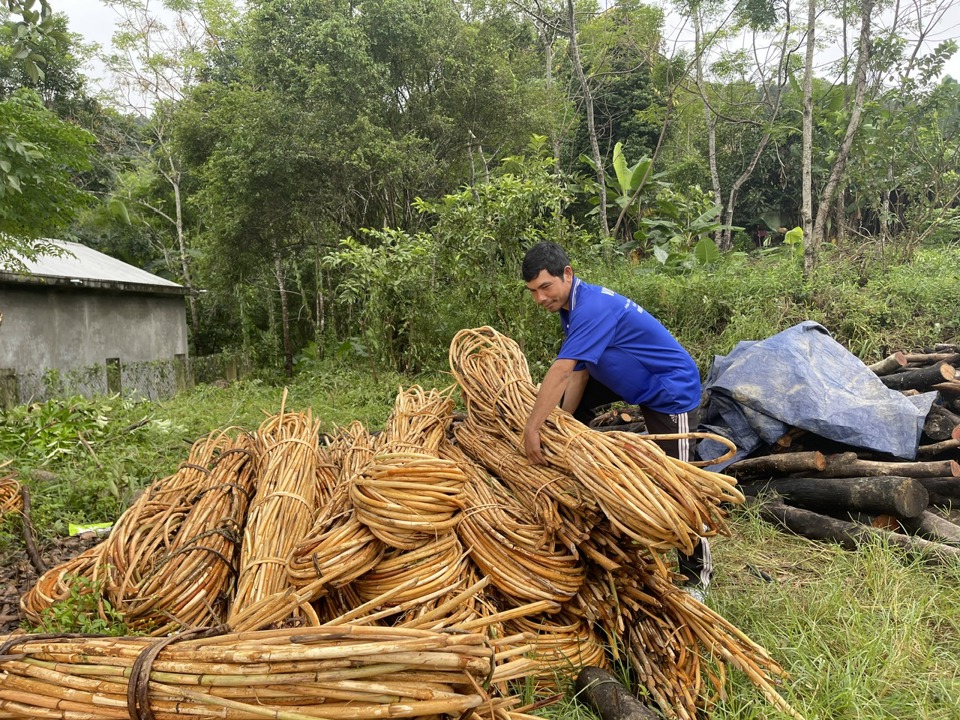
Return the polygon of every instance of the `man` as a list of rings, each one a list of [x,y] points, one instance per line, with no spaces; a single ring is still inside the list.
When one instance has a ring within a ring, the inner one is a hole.
[[[522,263],[522,276],[534,301],[549,311],[558,313],[565,338],[557,358],[546,373],[525,427],[524,444],[528,460],[534,464],[547,464],[542,453],[539,431],[552,409],[558,405],[581,421],[588,424],[596,408],[618,401],[639,406],[649,433],[654,434],[685,433],[697,429],[701,390],[699,371],[691,356],[662,324],[634,302],[601,286],[591,285],[575,276],[564,250],[554,242],[540,242],[527,252]],[[713,573],[709,542],[703,537],[691,556],[679,554],[679,570],[687,579],[685,589],[700,601]],[[667,454],[684,461],[692,460],[692,442],[685,440],[657,441]]]

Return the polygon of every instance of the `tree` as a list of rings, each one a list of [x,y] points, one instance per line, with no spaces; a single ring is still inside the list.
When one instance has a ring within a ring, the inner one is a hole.
[[[141,161],[137,167],[146,177],[142,180],[117,184],[122,200],[132,203],[165,224],[175,243],[178,273],[184,285],[193,291],[192,257],[185,214],[185,180],[180,159],[170,137],[170,126],[174,110],[188,88],[194,83],[205,52],[217,52],[222,34],[228,32],[236,8],[227,0],[163,0],[162,6],[173,18],[171,25],[165,24],[161,17],[152,12],[149,0],[103,0],[117,10],[119,19],[113,40],[115,51],[104,60],[114,77],[116,101],[129,111],[148,118],[146,138],[137,134],[129,140],[140,145]],[[138,196],[125,190],[150,186],[153,177],[163,180],[170,202],[154,196]],[[195,340],[200,329],[200,319],[195,294],[191,292],[187,298]]]
[[[90,167],[91,149],[94,139],[90,133],[62,120],[44,107],[40,98],[33,90],[21,89],[5,100],[0,101],[0,268],[20,269],[23,265],[16,257],[32,259],[54,247],[47,241],[39,239],[46,235],[53,235],[69,225],[83,206],[92,201],[92,196],[74,184],[74,174]]]

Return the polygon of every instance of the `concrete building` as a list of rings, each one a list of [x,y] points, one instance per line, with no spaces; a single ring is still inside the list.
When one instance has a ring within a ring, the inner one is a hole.
[[[25,262],[27,273],[0,272],[0,405],[44,400],[50,397],[74,394],[89,395],[114,393],[156,399],[170,396],[187,383],[188,343],[184,296],[190,292],[186,288],[77,243],[56,241],[66,252],[61,257],[47,256]]]

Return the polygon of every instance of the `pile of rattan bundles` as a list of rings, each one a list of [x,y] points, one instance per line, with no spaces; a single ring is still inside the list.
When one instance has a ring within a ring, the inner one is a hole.
[[[771,686],[780,666],[718,615],[677,589],[664,552],[673,547],[688,549],[705,525],[710,533],[725,532],[721,503],[741,501],[732,480],[668,458],[652,443],[633,435],[596,433],[556,410],[541,433],[549,467],[531,467],[523,456],[520,434],[536,392],[517,344],[487,328],[460,333],[451,347],[451,365],[469,413],[455,422],[451,392],[412,388],[400,392],[384,431],[375,436],[354,422],[320,445],[311,416],[282,412],[230,445],[213,437],[196,446],[177,475],[160,482],[129,509],[105,544],[44,576],[21,604],[31,619],[69,592],[69,573],[103,580],[104,594],[140,628],[157,634],[226,622],[231,630],[297,634],[312,626],[350,629],[371,626],[482,633],[496,651],[495,681],[528,680],[553,688],[583,665],[628,661],[666,715],[691,719],[721,693],[727,663],[745,671],[775,705],[792,712]],[[198,573],[199,560],[167,573],[167,593],[152,580],[182,556],[192,558],[206,553],[210,564],[236,569],[238,577]],[[237,485],[250,503],[217,501],[223,515],[197,510],[208,495]],[[226,538],[225,519],[242,531],[243,546],[212,548],[199,539]],[[274,713],[285,701],[280,689],[258,696]],[[232,479],[212,477],[221,466],[232,468]],[[209,534],[190,520],[207,517]],[[203,599],[192,604],[187,598],[202,591]]]

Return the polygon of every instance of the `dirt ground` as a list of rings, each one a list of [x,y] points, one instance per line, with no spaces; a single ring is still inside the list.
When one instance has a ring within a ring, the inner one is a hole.
[[[31,563],[25,550],[22,547],[0,554],[0,635],[7,634],[20,627],[19,603],[20,597],[32,588],[38,579],[38,573]],[[61,538],[53,542],[40,543],[37,548],[43,562],[48,569],[56,566],[74,557],[104,539],[88,532],[85,536]]]

